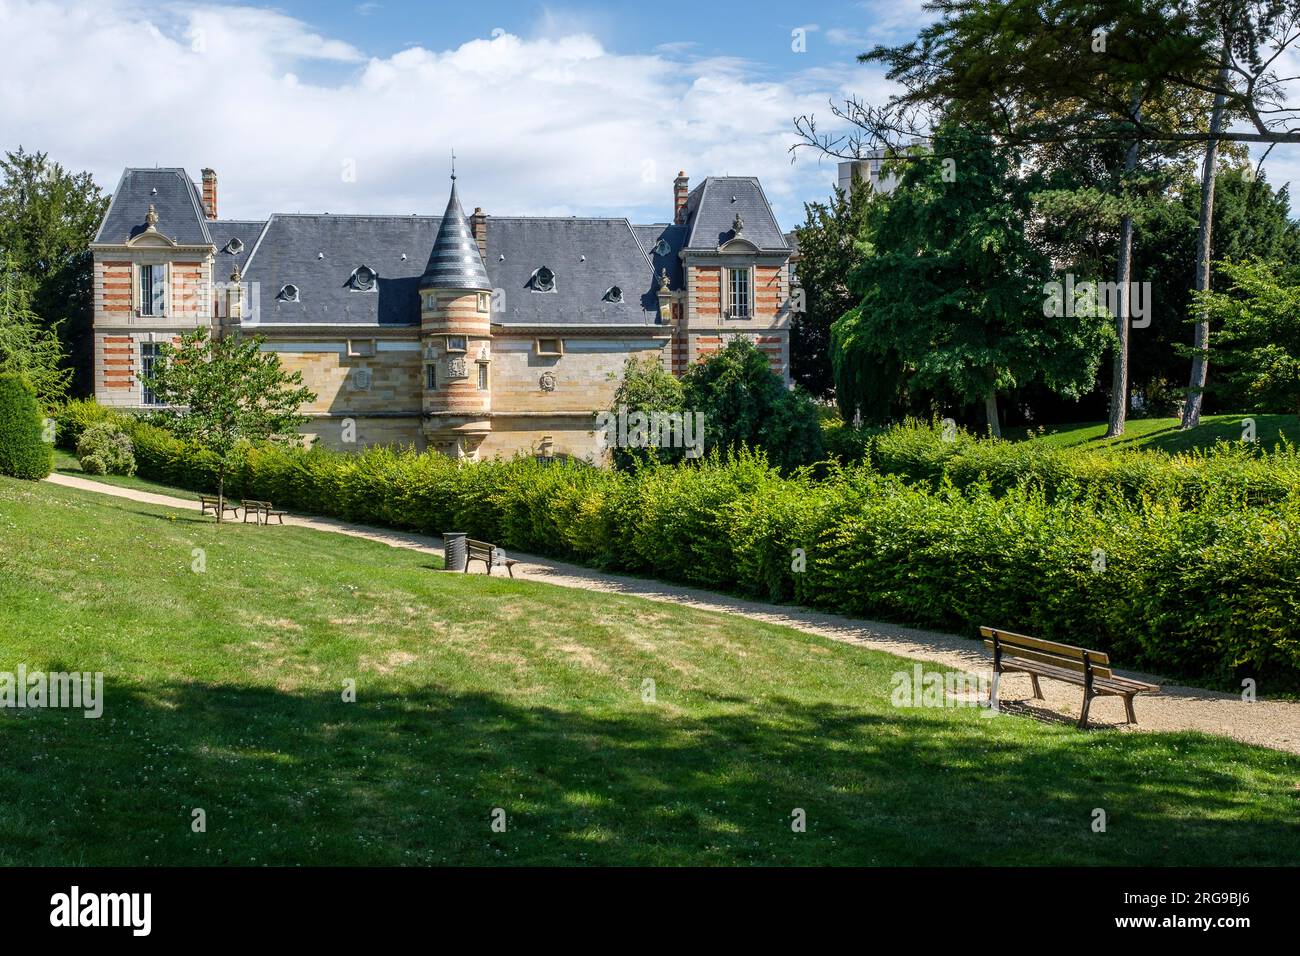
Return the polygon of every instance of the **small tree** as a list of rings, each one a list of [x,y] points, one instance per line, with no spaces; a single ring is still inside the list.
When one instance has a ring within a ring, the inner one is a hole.
[[[298,412],[302,405],[315,400],[316,394],[302,384],[301,372],[285,373],[276,354],[262,351],[262,337],[246,338],[236,335],[222,339],[211,339],[203,328],[184,335],[179,345],[163,344],[152,375],[143,376],[143,383],[166,408],[158,414],[167,428],[179,437],[196,443],[217,457],[218,499],[223,499],[225,478],[236,462],[239,450],[244,443],[296,444],[299,440],[297,428],[308,420]],[[221,521],[221,507],[216,516]]]
[[[1223,291],[1195,293],[1194,315],[1205,316],[1221,329],[1215,356],[1224,369],[1229,389],[1259,412],[1300,412],[1300,285],[1280,277],[1278,266],[1259,260],[1236,263],[1222,261],[1215,264],[1229,284]]]
[[[683,378],[685,407],[688,412],[703,412],[705,425],[706,447],[724,450],[741,446],[765,449],[773,463],[787,469],[817,461],[825,454],[817,408],[806,392],[788,390],[780,377],[772,371],[767,356],[746,338],[735,338],[724,350],[691,367]]]
[[[40,402],[49,408],[65,396],[72,370],[62,367],[63,351],[58,332],[59,322],[48,328],[30,308],[30,293],[12,257],[6,252],[0,267],[0,370],[18,373],[30,382]]]
[[[632,357],[626,360],[622,379],[614,397],[610,413],[616,419],[622,413],[641,412],[647,415],[654,412],[679,413],[683,410],[683,388],[680,380],[667,371],[659,359],[651,357],[640,359]],[[629,448],[616,445],[612,450],[613,465],[620,470],[632,469],[634,463],[648,460],[653,455],[658,461],[677,462],[683,457],[684,449],[676,448],[655,449],[652,453],[649,448]]]

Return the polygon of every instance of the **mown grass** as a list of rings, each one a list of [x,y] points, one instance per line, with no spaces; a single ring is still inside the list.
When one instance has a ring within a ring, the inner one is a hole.
[[[1209,449],[1219,441],[1240,442],[1243,438],[1243,419],[1254,418],[1257,440],[1265,448],[1275,448],[1284,441],[1300,445],[1300,416],[1279,414],[1221,414],[1204,416],[1196,428],[1183,431],[1177,418],[1128,419],[1124,435],[1110,439],[1104,438],[1107,427],[1106,422],[1096,422],[1047,426],[1045,434],[1027,433],[1025,429],[1008,427],[1003,436],[1013,441],[1028,440],[1057,448],[1078,447],[1099,450],[1129,449],[1158,450],[1170,453]]]
[[[969,709],[904,710],[890,706],[891,675],[911,663],[771,625],[628,598],[484,576],[443,575],[428,555],[306,529],[213,524],[190,514],[53,486],[0,480],[0,668],[104,671],[107,697],[102,719],[51,710],[0,711],[0,862],[8,864],[1150,864],[1288,864],[1300,857],[1300,758],[1198,734],[1092,733]],[[1107,833],[1091,831],[1095,807],[1107,811]],[[207,833],[191,832],[193,809],[206,811]],[[807,813],[807,833],[791,831],[793,809]],[[493,809],[505,810],[506,832],[491,830]],[[356,703],[341,698],[347,680],[356,681]],[[196,547],[207,567],[195,573]]]

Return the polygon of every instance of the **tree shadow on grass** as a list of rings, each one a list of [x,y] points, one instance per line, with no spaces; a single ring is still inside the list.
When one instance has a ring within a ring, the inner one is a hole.
[[[530,706],[490,693],[452,693],[433,685],[381,689],[362,681],[355,704],[335,692],[284,692],[274,688],[173,683],[150,688],[107,687],[104,717],[91,721],[71,711],[0,711],[0,862],[8,864],[795,864],[1284,864],[1300,857],[1292,782],[1300,767],[1295,758],[1196,735],[1086,735],[1038,725],[1030,734],[972,711],[871,713],[851,707],[774,699],[713,702],[708,716],[687,716],[668,704]],[[1247,787],[1232,761],[1245,755],[1255,775]],[[1091,832],[1094,808],[1107,811],[1107,833]],[[806,813],[807,832],[791,831],[795,808]],[[207,832],[192,832],[193,810],[204,810]],[[495,809],[504,810],[505,832],[491,829]]]

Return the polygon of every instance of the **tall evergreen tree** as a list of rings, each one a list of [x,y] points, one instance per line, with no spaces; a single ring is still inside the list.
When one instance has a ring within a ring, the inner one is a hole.
[[[1073,303],[1051,302],[1044,289],[1051,278],[1050,261],[1026,236],[1034,183],[1017,175],[1018,155],[995,145],[989,137],[952,123],[938,128],[930,155],[915,156],[902,166],[898,187],[888,200],[873,205],[869,221],[874,253],[858,270],[853,280],[862,297],[857,307],[835,323],[832,335],[838,398],[846,414],[880,417],[883,394],[901,387],[937,390],[962,403],[983,402],[989,429],[999,435],[998,393],[1038,380],[1054,391],[1073,396],[1090,386],[1109,336],[1107,316],[1075,313]]]

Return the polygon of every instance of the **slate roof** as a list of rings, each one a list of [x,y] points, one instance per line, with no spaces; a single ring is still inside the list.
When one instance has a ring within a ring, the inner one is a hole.
[[[246,265],[244,280],[257,284],[254,297],[257,321],[268,324],[290,323],[410,325],[420,323],[419,288],[427,253],[433,246],[441,220],[429,217],[276,214],[269,220]],[[357,291],[348,285],[355,270],[364,264],[379,276],[372,291]],[[283,286],[294,285],[300,291],[297,302],[276,299]]]
[[[420,285],[453,281],[458,288],[503,289],[504,297],[495,304],[493,322],[505,325],[655,325],[658,321],[657,285],[660,269],[668,268],[671,289],[683,288],[681,251],[713,251],[728,239],[737,210],[745,220],[744,236],[767,252],[790,252],[757,180],[751,177],[710,177],[689,194],[687,225],[633,225],[625,218],[557,217],[487,217],[487,254],[480,259],[454,188],[447,207],[459,222],[442,229],[447,217],[277,214],[266,220],[204,220],[199,188],[182,169],[130,169],[125,170],[95,241],[116,244],[141,231],[151,201],[159,214],[158,231],[183,244],[215,245],[214,280],[225,281],[236,263],[253,289],[249,318],[267,324],[418,325]],[[373,290],[360,291],[349,286],[354,272],[364,264],[378,275]],[[543,265],[554,272],[554,292],[533,291],[529,281]],[[470,248],[484,276],[458,274],[448,280],[447,264],[472,266]],[[296,286],[299,301],[277,299],[284,285]],[[616,285],[622,292],[622,302],[608,301],[607,292]],[[244,243],[238,255],[225,249],[233,237]],[[660,238],[669,246],[663,255],[654,250]],[[445,238],[442,255],[436,247],[440,234]]]
[[[486,265],[494,287],[504,290],[500,311],[494,312],[493,321],[505,324],[602,325],[655,324],[658,305],[650,263],[627,218],[575,218],[488,217]],[[535,271],[544,265],[555,273],[555,292],[534,292],[528,284]],[[622,291],[622,303],[604,300],[607,293],[615,285]]]
[[[141,169],[128,167],[123,173],[95,241],[102,243],[121,243],[143,231],[149,206],[153,204],[159,217],[157,228],[159,232],[181,244],[210,244],[212,240],[208,232],[198,189],[182,168]]]
[[[716,251],[718,246],[732,238],[732,228],[737,212],[741,215],[744,225],[743,236],[762,250],[789,252],[788,245],[756,177],[708,177],[688,195],[689,234],[685,246],[688,251]]]
[[[633,228],[644,250],[653,263],[656,290],[661,269],[667,268],[670,281],[670,290],[681,290],[684,284],[683,266],[679,253],[685,242],[687,227],[683,225],[661,224],[635,225]],[[668,246],[667,252],[661,255],[654,250],[662,237]]]
[[[206,222],[208,230],[216,249],[213,277],[215,281],[227,281],[236,264],[243,271],[246,262],[267,224],[265,221],[215,220]],[[243,245],[242,250],[236,253],[229,251],[228,247],[232,239],[238,239]]]
[[[442,289],[491,291],[492,287],[484,267],[479,248],[467,221],[457,194],[455,178],[453,174],[449,200],[419,285],[421,289],[438,288]]]

